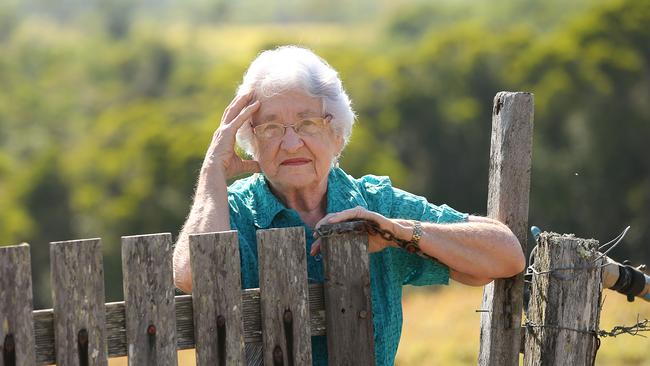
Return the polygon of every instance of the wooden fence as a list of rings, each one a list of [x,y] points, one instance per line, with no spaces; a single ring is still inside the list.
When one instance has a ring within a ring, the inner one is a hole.
[[[172,275],[172,242],[170,233],[122,237],[123,284],[125,301],[105,304],[101,239],[91,239],[50,243],[53,309],[33,311],[29,245],[25,244],[0,248],[0,343],[2,353],[0,366],[45,364],[78,365],[106,365],[109,357],[128,356],[129,365],[177,365],[177,350],[195,348],[198,365],[264,364],[269,365],[312,365],[311,336],[327,335],[330,365],[374,365],[373,332],[367,247],[367,237],[350,234],[323,238],[322,252],[326,281],[322,284],[309,284],[307,278],[304,228],[286,228],[257,231],[260,288],[241,291],[239,249],[236,231],[190,235],[193,295],[176,296]]]
[[[611,287],[618,280],[620,264],[598,253],[598,242],[567,235],[544,233],[537,244],[535,269],[530,282],[530,300],[522,328],[522,315],[524,278],[523,273],[508,279],[497,279],[485,287],[481,311],[480,351],[478,365],[507,366],[519,364],[520,351],[524,353],[523,361],[525,366],[540,365],[594,365],[601,332],[598,328],[603,287]],[[487,215],[506,224],[517,237],[525,253],[527,248],[529,195],[531,174],[534,98],[532,94],[519,92],[500,92],[495,96],[493,104]],[[650,277],[646,275],[645,289],[637,295],[650,302]]]
[[[372,319],[369,295],[368,258],[366,252],[367,238],[348,235],[324,240],[323,251],[326,282],[307,285],[304,250],[299,253],[293,249],[305,247],[303,233],[290,228],[258,232],[260,289],[240,291],[236,232],[191,236],[194,296],[174,296],[171,269],[171,235],[163,234],[123,238],[124,302],[104,304],[103,273],[99,239],[52,243],[51,250],[54,309],[32,312],[32,300],[29,252],[27,245],[0,248],[0,319],[0,345],[4,355],[0,366],[12,364],[46,364],[65,359],[74,364],[95,363],[104,364],[107,357],[128,355],[133,364],[152,363],[163,365],[176,363],[176,350],[196,347],[198,364],[212,363],[221,364],[239,363],[245,357],[248,363],[283,364],[310,364],[309,335],[337,335],[327,338],[330,365],[369,365],[374,363]],[[532,147],[533,97],[531,93],[501,92],[495,96],[492,120],[488,205],[488,215],[503,222],[513,230],[525,250]],[[484,289],[479,365],[514,365],[518,363],[523,286],[523,274],[509,279],[496,280]],[[301,278],[291,277],[300,272]]]
[[[171,266],[171,235],[165,234],[125,237],[121,240],[125,302],[104,304],[101,240],[97,239],[51,243],[51,262],[54,309],[33,311],[29,246],[25,245],[0,248],[0,366],[56,363],[69,365],[106,364],[107,357],[128,355],[130,365],[175,365],[177,349],[196,348],[197,364],[229,365],[234,364],[311,365],[310,336],[326,334],[331,365],[374,365],[374,350],[367,248],[367,237],[353,234],[324,238],[322,247],[325,275],[324,284],[307,284],[304,232],[301,227],[257,231],[260,288],[241,291],[237,232],[228,232],[194,235],[190,237],[193,289],[193,296],[174,296]],[[485,287],[482,307],[480,348],[478,360],[479,365],[518,365],[520,349],[524,349],[525,365],[587,365],[593,363],[598,343],[599,300],[602,292],[600,260],[596,242],[564,236],[545,237],[537,250],[539,276],[533,277],[528,318],[522,333],[523,274],[495,281]],[[494,98],[488,196],[488,215],[508,225],[526,251],[534,105],[532,93],[500,92]],[[555,271],[568,266],[580,269],[570,276]]]

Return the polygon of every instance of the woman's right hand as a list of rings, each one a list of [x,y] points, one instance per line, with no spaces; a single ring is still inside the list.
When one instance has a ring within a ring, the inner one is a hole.
[[[249,93],[235,97],[224,112],[220,125],[214,133],[203,163],[202,170],[208,177],[216,175],[228,179],[241,174],[247,173],[260,172],[259,164],[253,160],[245,160],[238,156],[235,151],[236,135],[237,131],[246,123],[251,120],[253,113],[259,108],[260,104],[259,100],[253,101],[253,91]]]

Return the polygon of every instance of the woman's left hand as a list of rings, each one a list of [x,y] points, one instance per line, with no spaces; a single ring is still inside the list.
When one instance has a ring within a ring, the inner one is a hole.
[[[408,220],[396,219],[389,219],[378,213],[366,209],[358,205],[357,207],[339,212],[327,214],[314,226],[317,230],[322,224],[331,224],[351,220],[363,220],[372,221],[379,225],[382,230],[387,230],[397,237],[402,238],[412,234]],[[368,236],[369,240],[368,251],[371,253],[380,251],[387,247],[393,246],[397,246],[395,242],[387,241],[377,234],[373,234]],[[321,240],[319,237],[313,244],[310,253],[313,256],[320,252]],[[316,232],[313,237],[317,237]]]

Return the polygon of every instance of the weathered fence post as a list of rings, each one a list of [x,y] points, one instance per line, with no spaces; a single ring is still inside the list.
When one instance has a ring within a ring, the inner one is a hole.
[[[194,324],[197,366],[214,365],[222,366],[243,364],[245,360],[244,345],[244,334],[242,316],[243,309],[242,305],[239,245],[236,230],[227,232],[190,235],[190,245],[193,291],[192,299],[194,315]]]
[[[593,365],[598,345],[597,333],[600,313],[600,296],[602,291],[601,278],[601,265],[605,262],[605,257],[599,257],[597,240],[577,238],[571,235],[561,235],[553,233],[542,233],[535,253],[534,266],[536,272],[532,278],[531,293],[528,311],[524,357],[524,366],[540,365],[567,366]]]
[[[0,247],[0,365],[4,366],[23,365],[34,365],[36,361],[34,351],[35,346],[33,320],[32,287],[29,245],[23,244],[15,246]]]
[[[257,231],[259,270],[259,276],[262,322],[262,330],[264,349],[264,365],[312,365],[312,356],[307,277],[307,266],[305,236],[304,228],[300,227],[262,230]]]
[[[56,363],[62,365],[107,365],[107,355],[103,263],[101,249],[101,239],[90,239],[56,242],[50,244],[51,275],[54,310],[54,322],[56,350]]]
[[[324,271],[325,281],[324,285],[327,328],[328,360],[330,365],[343,365],[347,366],[375,364],[374,337],[371,302],[368,245],[367,235],[348,233],[329,237],[323,237],[322,249],[324,260]],[[332,225],[341,230],[365,228],[362,222],[349,222]],[[324,224],[322,229],[328,228]]]
[[[176,336],[176,321],[174,289],[172,270],[172,251],[171,234],[159,234],[122,237],[122,263],[126,321],[126,336],[128,344],[128,359],[129,365],[177,365]]]
[[[534,99],[532,94],[519,92],[499,92],[495,97],[493,107],[488,200],[488,216],[504,223],[512,230],[525,250],[527,237],[528,204],[530,184]],[[480,365],[506,366],[518,364],[521,338],[520,331],[523,290],[523,274],[511,278],[496,280],[485,287],[482,306],[486,311],[482,313],[479,357],[478,361]]]

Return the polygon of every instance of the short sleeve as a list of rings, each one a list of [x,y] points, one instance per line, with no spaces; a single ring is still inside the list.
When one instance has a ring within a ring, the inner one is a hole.
[[[393,187],[393,196],[390,217],[408,219],[441,224],[448,224],[467,221],[468,215],[460,212],[444,204],[439,206],[428,202],[426,198],[409,193]],[[449,268],[440,262],[421,257],[398,248],[390,248],[394,249],[391,254],[393,265],[397,267],[399,278],[404,286],[408,284],[418,286],[438,284],[449,284]]]

